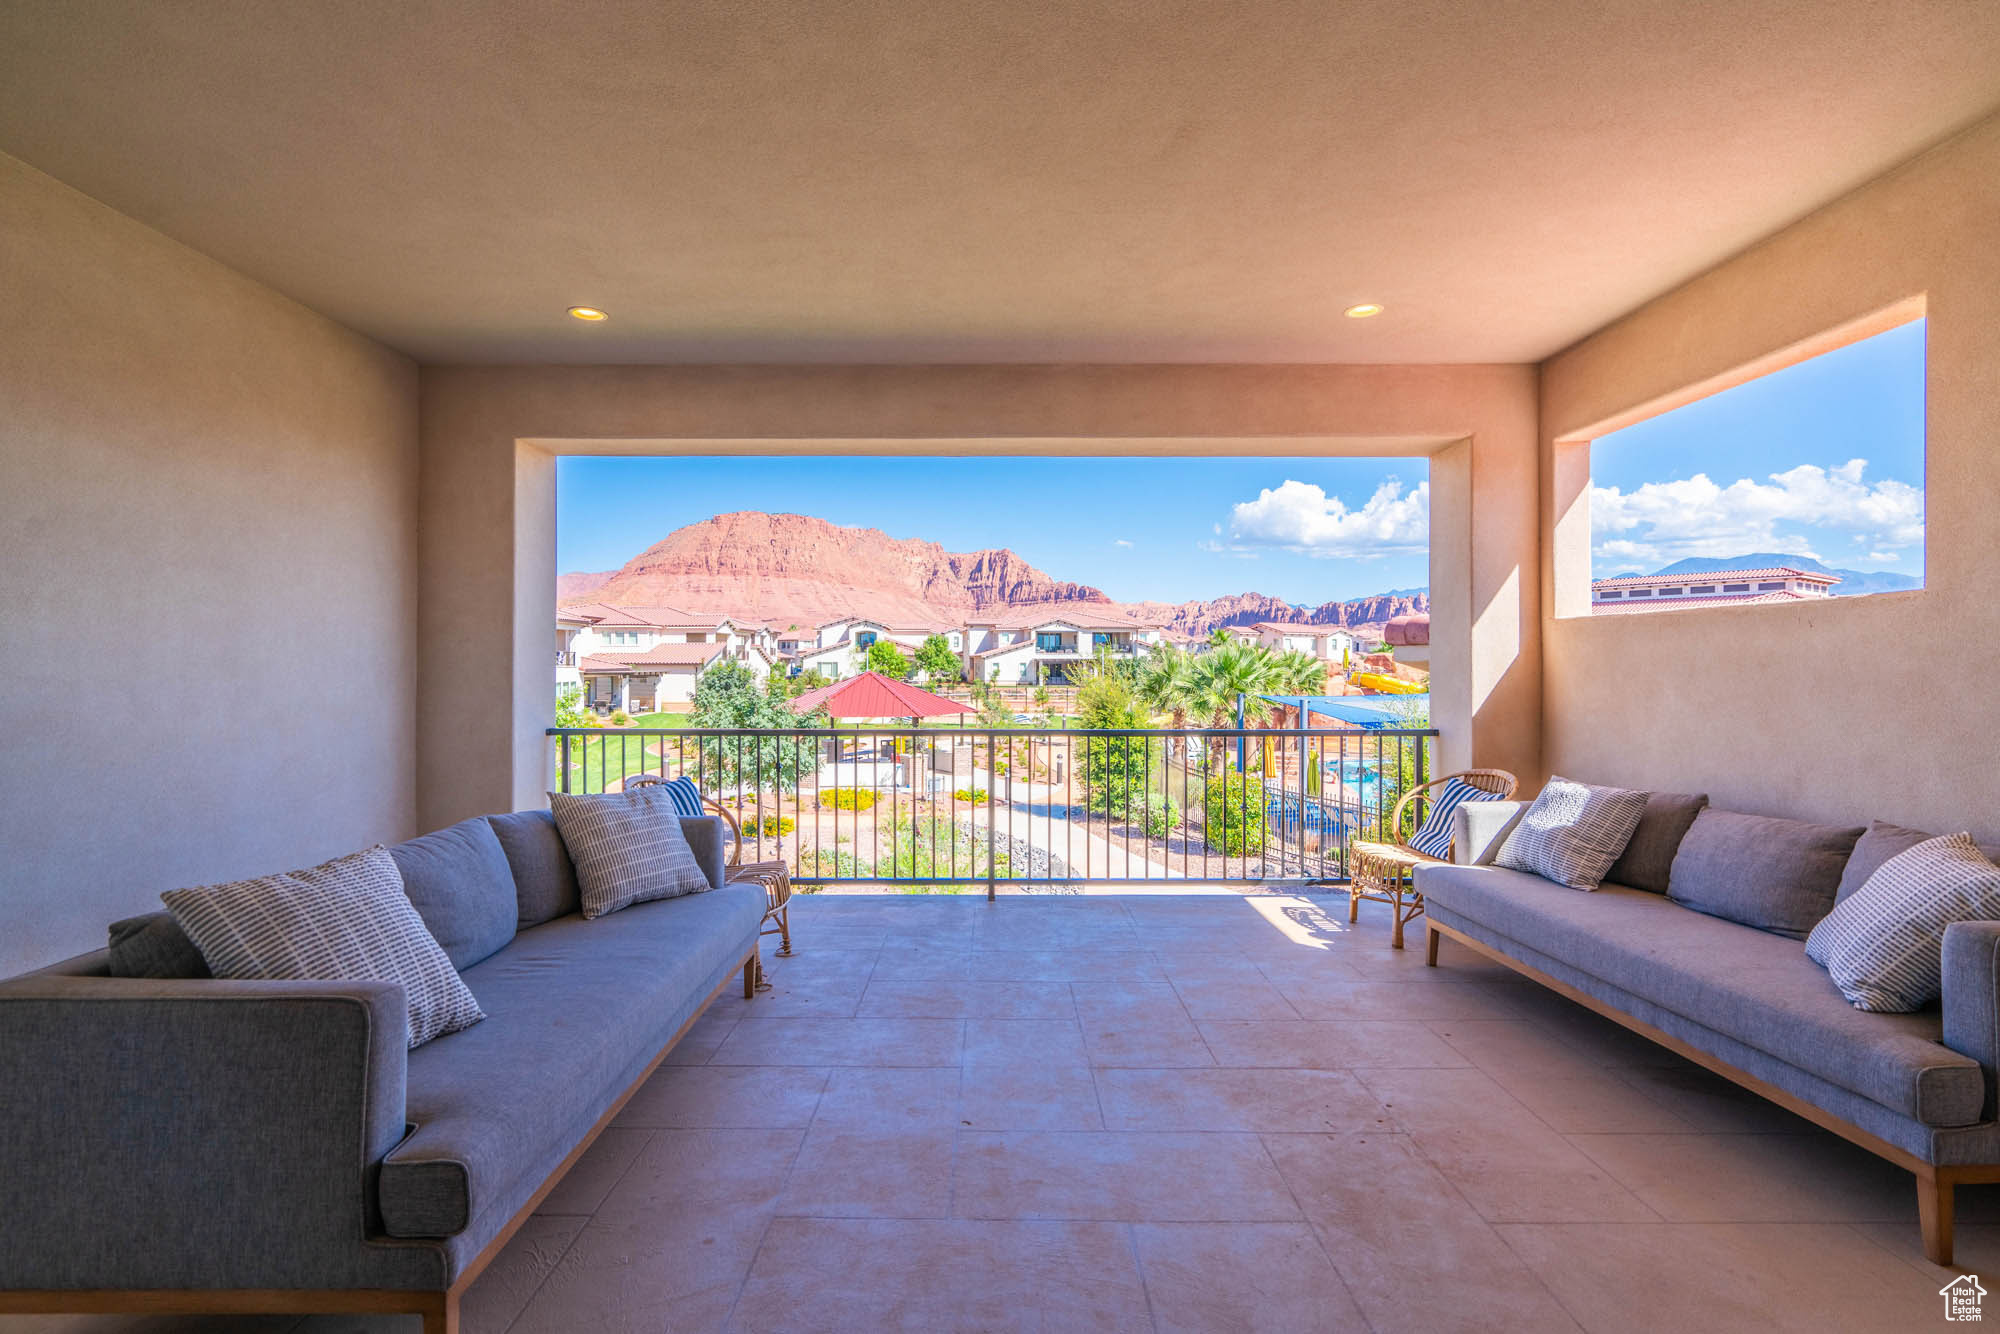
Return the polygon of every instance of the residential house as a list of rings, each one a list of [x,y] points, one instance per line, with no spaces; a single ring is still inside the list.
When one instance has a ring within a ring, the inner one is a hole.
[[[1782,566],[1670,575],[1629,576],[1592,580],[1590,614],[1614,614],[1750,603],[1782,603],[1830,598],[1832,586],[1842,581],[1839,576]]]
[[[574,668],[585,689],[585,704],[599,712],[655,712],[686,707],[701,675],[715,661],[739,662],[762,677],[779,658],[769,626],[667,606],[617,606],[601,603],[582,603],[558,609],[558,636],[575,659]]]
[[[854,675],[864,669],[867,651],[878,641],[892,642],[909,658],[931,635],[943,635],[955,653],[962,652],[968,634],[964,629],[945,625],[907,623],[895,624],[862,617],[841,617],[817,627],[817,647],[801,651],[796,659],[800,671],[816,671],[830,679]]]
[[[1162,626],[1141,623],[1122,611],[1099,604],[1082,603],[1053,614],[1046,608],[989,615],[971,620],[965,632],[963,654],[968,678],[1006,685],[1064,681],[1075,666],[1091,661],[1100,651],[1122,658],[1135,657],[1165,638]]]
[[[555,683],[558,690],[568,686],[581,686],[579,669],[580,654],[576,644],[578,636],[595,624],[599,617],[582,610],[563,608],[558,610],[556,620],[555,665]]]
[[[1254,642],[1278,652],[1298,652],[1310,655],[1330,665],[1350,660],[1365,649],[1358,637],[1342,627],[1302,623],[1260,622],[1248,628],[1256,635]]]

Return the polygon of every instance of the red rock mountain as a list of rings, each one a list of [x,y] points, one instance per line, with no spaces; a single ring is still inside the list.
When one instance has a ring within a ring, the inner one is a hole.
[[[560,575],[558,602],[588,599],[616,604],[677,606],[689,610],[716,611],[779,625],[814,625],[849,613],[895,624],[961,621],[977,613],[1044,605],[1055,613],[1078,604],[1114,605],[1099,588],[1053,579],[1006,548],[953,554],[934,542],[891,538],[876,529],[844,527],[804,515],[740,512],[720,516],[679,529],[614,571]],[[1121,604],[1127,609],[1184,636],[1204,634],[1216,626],[1278,620],[1353,627],[1375,625],[1403,611],[1428,609],[1427,598],[1380,596],[1306,610],[1264,595],[1250,593],[1206,602]]]

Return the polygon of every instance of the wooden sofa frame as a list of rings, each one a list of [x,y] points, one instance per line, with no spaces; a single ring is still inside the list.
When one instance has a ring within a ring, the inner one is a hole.
[[[1440,938],[1447,937],[1484,957],[1501,964],[1587,1008],[1914,1174],[1916,1181],[1924,1254],[1934,1264],[1953,1267],[1954,1192],[1958,1185],[2000,1183],[2000,1164],[1942,1165],[1928,1163],[1833,1114],[1619,1010],[1613,1006],[1457,930],[1426,918],[1426,964],[1436,968]]]
[[[726,978],[703,1001],[511,1219],[444,1291],[409,1289],[0,1290],[0,1314],[111,1314],[184,1315],[233,1314],[414,1314],[421,1317],[423,1334],[457,1334],[459,1306],[463,1295],[661,1063],[734,978]],[[756,940],[740,965],[745,999],[753,999],[761,971]]]

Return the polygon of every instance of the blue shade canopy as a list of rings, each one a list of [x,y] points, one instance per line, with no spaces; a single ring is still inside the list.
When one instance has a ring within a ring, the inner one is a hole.
[[[1306,713],[1366,728],[1393,729],[1410,725],[1405,721],[1413,714],[1428,715],[1428,693],[1392,696],[1266,695],[1267,700],[1296,709],[1303,706]]]

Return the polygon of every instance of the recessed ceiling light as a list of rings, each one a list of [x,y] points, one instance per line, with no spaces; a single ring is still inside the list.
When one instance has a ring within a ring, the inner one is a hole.
[[[1357,304],[1346,308],[1343,313],[1349,318],[1356,319],[1363,319],[1375,316],[1383,312],[1384,306],[1373,302]]]
[[[606,320],[608,316],[606,312],[600,309],[586,306],[571,306],[567,313],[576,319],[589,322],[598,322]]]

